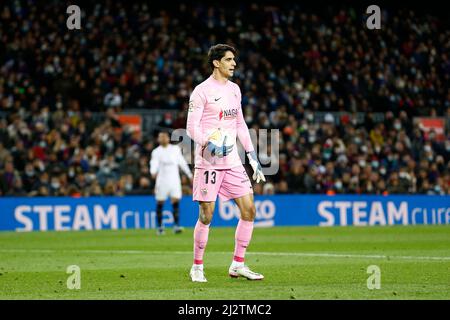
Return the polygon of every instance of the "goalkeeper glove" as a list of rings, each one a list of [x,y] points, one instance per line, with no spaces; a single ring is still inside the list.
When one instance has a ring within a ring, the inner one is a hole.
[[[226,144],[227,136],[225,136],[222,146],[218,146],[212,142],[210,140],[207,145],[207,149],[210,151],[213,156],[216,156],[220,158],[224,157],[230,154],[232,150],[234,145],[233,144],[228,146]]]
[[[256,181],[258,184],[261,180],[265,182],[266,180],[264,175],[262,171],[262,168],[257,158],[256,152],[254,151],[252,151],[247,153],[248,158],[254,172],[253,175],[253,180],[257,180]]]

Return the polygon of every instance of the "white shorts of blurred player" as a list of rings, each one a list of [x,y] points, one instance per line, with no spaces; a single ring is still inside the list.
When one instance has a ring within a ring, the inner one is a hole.
[[[157,201],[166,201],[168,197],[177,199],[181,199],[182,195],[181,184],[177,183],[167,183],[163,184],[157,185],[155,187],[155,197]]]

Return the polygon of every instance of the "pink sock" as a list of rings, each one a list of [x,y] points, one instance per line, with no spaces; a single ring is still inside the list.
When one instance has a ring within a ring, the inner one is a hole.
[[[203,257],[206,246],[208,239],[209,229],[209,225],[206,225],[202,223],[202,222],[198,220],[195,226],[194,231],[194,264],[203,264]]]
[[[235,236],[235,242],[234,261],[240,262],[244,262],[245,253],[250,241],[252,236],[253,227],[254,221],[245,221],[240,219],[237,226]]]

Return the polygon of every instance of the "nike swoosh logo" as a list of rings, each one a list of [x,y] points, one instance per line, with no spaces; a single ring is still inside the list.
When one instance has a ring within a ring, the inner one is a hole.
[[[217,101],[221,99],[221,97],[220,98],[216,98],[213,100]]]

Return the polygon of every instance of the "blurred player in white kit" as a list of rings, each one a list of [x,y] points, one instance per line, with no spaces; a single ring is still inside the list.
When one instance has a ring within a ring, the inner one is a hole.
[[[156,214],[157,212],[157,234],[161,235],[165,233],[162,221],[162,209],[164,204],[169,196],[173,207],[174,227],[174,233],[180,233],[183,229],[179,223],[179,202],[182,196],[182,192],[179,168],[186,174],[190,181],[192,180],[192,174],[188,165],[182,154],[181,149],[177,146],[170,143],[169,133],[164,131],[158,134],[158,140],[159,146],[152,151],[150,163],[150,172],[153,179],[156,179],[155,188],[155,196],[157,203]]]

